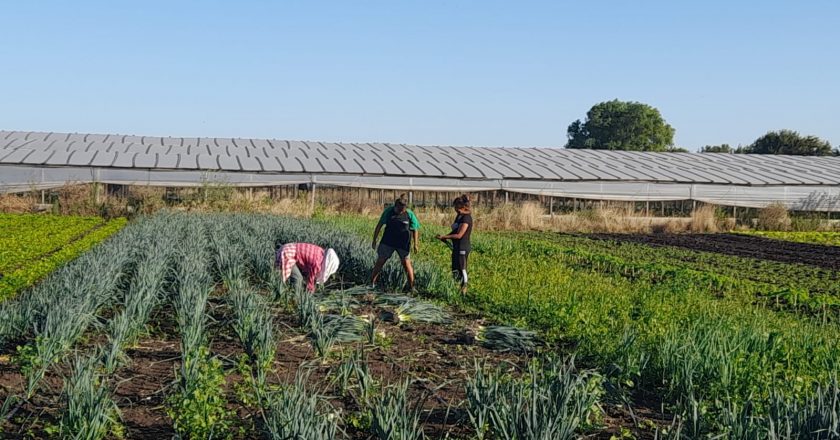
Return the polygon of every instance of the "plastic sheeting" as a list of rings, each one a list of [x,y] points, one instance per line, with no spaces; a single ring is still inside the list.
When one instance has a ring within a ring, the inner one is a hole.
[[[55,188],[69,184],[98,182],[108,184],[177,187],[190,187],[219,184],[240,187],[264,187],[299,184],[309,184],[380,189],[378,188],[424,191],[455,191],[472,192],[498,190],[547,196],[614,201],[657,201],[692,200],[721,205],[760,208],[773,203],[781,203],[793,210],[840,212],[840,185],[770,185],[766,186],[634,182],[562,181],[504,179],[480,179],[355,175],[222,172],[126,169],[81,167],[33,167],[0,165],[0,192],[21,192]]]

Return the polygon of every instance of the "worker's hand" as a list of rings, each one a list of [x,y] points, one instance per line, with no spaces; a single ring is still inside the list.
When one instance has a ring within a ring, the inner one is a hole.
[[[436,237],[438,240],[445,241],[445,240],[442,235],[438,234],[437,236],[436,234]]]
[[[413,250],[415,254],[418,253],[419,253],[419,244],[415,242],[413,245]]]

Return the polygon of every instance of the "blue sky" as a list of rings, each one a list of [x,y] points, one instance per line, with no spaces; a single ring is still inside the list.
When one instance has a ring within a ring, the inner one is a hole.
[[[840,2],[832,1],[587,1],[390,1],[200,2],[23,2],[4,2],[0,8],[0,129],[190,136],[258,137],[334,141],[381,141],[441,145],[520,146],[564,146],[567,127],[597,102],[616,98],[644,102],[657,107],[676,130],[676,144],[694,150],[705,144],[747,144],[768,130],[789,128],[840,144]]]

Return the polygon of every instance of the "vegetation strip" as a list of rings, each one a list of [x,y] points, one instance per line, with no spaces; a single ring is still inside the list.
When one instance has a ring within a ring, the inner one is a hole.
[[[126,225],[126,219],[115,219],[90,231],[85,235],[61,247],[57,250],[51,251],[38,260],[30,260],[17,269],[4,274],[0,281],[0,301],[7,299],[23,289],[30,286],[63,264],[75,258],[120,230]]]

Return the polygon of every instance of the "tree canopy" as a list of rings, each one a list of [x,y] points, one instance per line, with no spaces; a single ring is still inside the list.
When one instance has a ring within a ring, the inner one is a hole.
[[[795,131],[789,130],[780,130],[778,131],[771,131],[755,140],[752,144],[744,148],[743,152],[749,154],[770,154],[791,155],[814,156],[825,156],[836,154],[836,151],[832,151],[830,143],[815,136],[804,136]]]
[[[641,151],[669,151],[673,145],[674,128],[667,124],[658,109],[644,103],[613,100],[596,104],[587,113],[585,121],[577,120],[570,124],[567,130],[568,142],[565,148],[580,149],[595,149]]]

